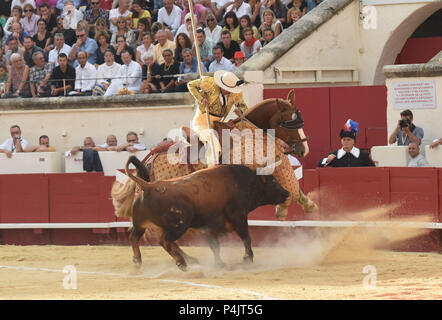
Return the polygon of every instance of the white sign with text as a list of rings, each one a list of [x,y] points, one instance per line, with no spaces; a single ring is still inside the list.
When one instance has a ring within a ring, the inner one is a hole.
[[[421,81],[399,82],[392,85],[393,103],[394,109],[400,110],[407,109],[432,109],[436,108],[436,99],[435,80],[429,80],[427,81]]]

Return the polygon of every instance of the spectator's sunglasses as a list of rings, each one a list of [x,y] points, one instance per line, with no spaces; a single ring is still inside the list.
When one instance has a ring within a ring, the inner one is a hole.
[[[28,9],[24,10],[24,12],[33,12],[33,10],[31,9]]]
[[[91,2],[92,5],[98,5],[101,3],[99,2]]]
[[[215,21],[215,19],[213,18],[208,18],[207,21]]]
[[[77,36],[77,38],[85,36],[87,34],[79,34],[75,36]]]

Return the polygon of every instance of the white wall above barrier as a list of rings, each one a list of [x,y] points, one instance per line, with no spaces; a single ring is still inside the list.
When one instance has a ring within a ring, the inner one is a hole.
[[[408,161],[409,163],[410,158],[408,154],[408,146],[373,146],[371,149],[371,156],[377,167],[399,167],[408,166]]]
[[[430,149],[429,145],[426,145],[425,148],[425,156],[429,166],[436,167],[442,167],[442,146],[439,146],[435,148],[431,149]]]
[[[63,155],[57,152],[34,152],[30,153],[14,153],[10,159],[4,153],[0,153],[0,174],[17,174],[40,173],[62,173],[63,171],[62,165]]]

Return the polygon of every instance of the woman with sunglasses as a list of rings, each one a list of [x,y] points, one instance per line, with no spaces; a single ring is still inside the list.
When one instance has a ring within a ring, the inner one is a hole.
[[[135,43],[135,36],[133,30],[130,29],[128,25],[128,21],[129,21],[127,17],[125,17],[121,16],[117,18],[117,31],[112,34],[111,43],[112,46],[116,47],[117,43],[117,36],[123,36],[126,40],[126,42],[127,46],[132,47]]]
[[[207,38],[210,38],[215,44],[219,42],[221,38],[222,27],[217,24],[217,21],[214,14],[211,13],[207,15],[206,22],[206,26],[204,29]]]
[[[30,4],[25,4],[24,9],[25,17],[20,20],[21,23],[23,27],[24,32],[28,35],[32,37],[33,36],[37,33],[37,23],[40,18],[39,16],[34,13],[34,7]]]
[[[98,19],[101,18],[108,22],[109,16],[108,12],[107,12],[101,8],[100,7],[100,0],[91,0],[90,5],[91,3],[91,9],[89,9],[85,11],[83,19],[87,21],[89,25],[89,30],[95,34],[95,25]]]

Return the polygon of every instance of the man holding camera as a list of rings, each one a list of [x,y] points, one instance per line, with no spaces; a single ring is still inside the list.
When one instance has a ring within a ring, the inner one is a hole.
[[[12,138],[7,139],[1,146],[0,144],[0,153],[5,153],[8,158],[11,158],[13,153],[20,152],[24,152],[24,149],[28,146],[28,142],[25,139],[21,138],[21,130],[19,126],[17,125],[13,125],[10,129],[10,133]]]
[[[401,117],[396,128],[389,138],[389,144],[393,144],[397,141],[397,146],[406,146],[413,142],[419,145],[420,145],[424,135],[424,130],[420,127],[415,126],[413,123],[413,113],[407,109],[400,113]]]

